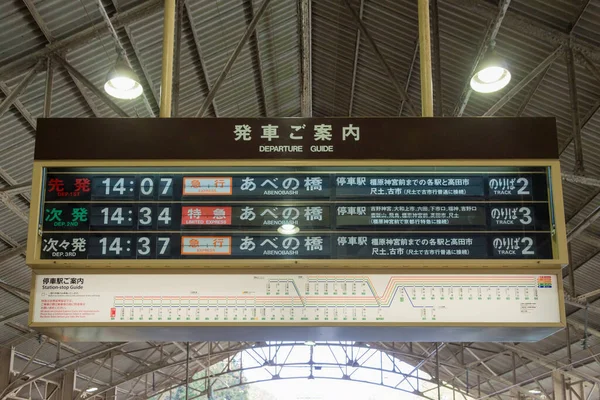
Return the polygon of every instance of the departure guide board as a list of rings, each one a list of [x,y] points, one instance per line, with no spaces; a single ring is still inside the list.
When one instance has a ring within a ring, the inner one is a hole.
[[[541,166],[484,166],[469,167],[450,166],[322,167],[97,167],[43,168],[39,215],[39,241],[36,256],[41,263],[74,260],[138,261],[159,260],[424,260],[551,260],[557,257],[550,168]],[[287,225],[299,231],[289,236],[280,232]]]

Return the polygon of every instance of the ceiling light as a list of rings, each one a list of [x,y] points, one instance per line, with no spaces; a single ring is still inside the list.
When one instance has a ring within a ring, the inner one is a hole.
[[[296,226],[293,224],[283,224],[276,230],[280,233],[286,235],[292,235],[298,233],[300,229]]]
[[[532,389],[528,391],[529,393],[534,394],[541,394],[541,391],[537,389]]]
[[[137,75],[126,62],[120,54],[115,64],[108,73],[104,89],[110,96],[121,99],[134,99],[138,97],[144,92],[138,76]]]
[[[316,342],[314,341],[305,341],[304,344],[308,346],[315,346],[316,344]]]
[[[498,91],[505,87],[511,81],[511,75],[508,69],[506,61],[494,53],[485,57],[483,61],[479,64],[475,73],[470,82],[470,86],[474,91],[482,93],[489,93]]]
[[[92,393],[98,390],[98,388],[96,387],[89,387],[91,388],[87,388],[85,391],[88,393]]]

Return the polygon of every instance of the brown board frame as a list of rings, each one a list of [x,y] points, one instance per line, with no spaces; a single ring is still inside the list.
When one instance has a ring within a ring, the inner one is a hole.
[[[172,268],[209,269],[215,270],[226,269],[243,269],[249,271],[317,267],[325,269],[340,267],[352,269],[365,269],[380,268],[393,269],[413,267],[428,268],[444,267],[467,268],[544,268],[550,266],[562,266],[568,264],[568,257],[560,165],[558,160],[422,160],[375,160],[331,161],[287,161],[283,160],[255,161],[232,160],[210,161],[151,161],[147,160],[133,161],[35,161],[33,171],[31,206],[28,237],[27,264],[36,268],[54,268],[58,267],[73,268]],[[43,169],[51,167],[143,167],[141,166],[166,167],[235,167],[270,166],[288,167],[309,166],[324,167],[347,166],[369,167],[378,166],[491,166],[549,167],[551,176],[553,209],[556,223],[553,238],[553,259],[547,260],[534,259],[530,260],[389,260],[304,260],[300,259],[280,260],[201,260],[151,260],[44,260],[39,257],[41,246],[39,222]]]
[[[513,269],[491,269],[474,271],[470,269],[452,270],[452,274],[546,274],[556,276],[559,305],[560,323],[461,323],[425,322],[368,324],[360,321],[350,323],[328,322],[267,322],[260,325],[250,322],[152,322],[77,323],[42,323],[33,321],[33,309],[37,292],[35,285],[37,274],[47,275],[65,273],[65,269],[33,270],[29,320],[29,325],[53,335],[59,335],[66,340],[86,341],[93,337],[102,337],[106,340],[120,340],[122,335],[134,335],[140,340],[170,340],[168,335],[179,334],[189,337],[203,333],[207,340],[219,340],[219,335],[240,340],[249,340],[248,335],[257,334],[275,338],[282,334],[290,334],[296,339],[305,335],[301,330],[319,335],[349,335],[356,338],[364,334],[372,338],[374,334],[403,334],[414,335],[414,341],[418,341],[419,335],[440,337],[440,331],[453,340],[468,337],[470,341],[489,341],[490,333],[495,340],[509,340],[536,341],[566,327],[565,307],[561,274],[561,268],[548,268],[531,270]],[[187,269],[165,270],[122,269],[114,270],[105,269],[92,271],[84,269],[67,270],[70,273],[84,276],[88,274],[142,274],[146,273],[159,274],[208,274],[214,271],[200,270],[191,271]],[[450,270],[442,268],[425,270],[412,268],[393,273],[404,274],[448,274]],[[299,274],[322,273],[322,269],[296,270],[286,272]],[[369,273],[389,273],[390,271],[381,269],[369,271]],[[326,272],[345,274],[347,270],[339,269]],[[296,332],[284,331],[280,328],[301,328]],[[229,271],[232,275],[248,272]],[[376,329],[365,332],[364,328]],[[266,274],[274,271],[261,271]],[[251,331],[256,328],[256,333]]]

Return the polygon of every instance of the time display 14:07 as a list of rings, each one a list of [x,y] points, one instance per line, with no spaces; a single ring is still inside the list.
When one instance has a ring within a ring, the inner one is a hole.
[[[95,177],[93,180],[91,194],[93,198],[112,198],[116,197],[123,198],[134,198],[136,186],[136,176],[132,176],[112,177],[108,176],[106,177]],[[140,198],[149,198],[158,194],[158,196],[171,197],[173,194],[173,177],[140,177],[138,189]]]

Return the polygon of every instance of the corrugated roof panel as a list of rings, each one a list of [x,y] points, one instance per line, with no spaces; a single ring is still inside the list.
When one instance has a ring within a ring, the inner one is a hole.
[[[300,47],[298,27],[298,6],[296,1],[290,0],[272,2],[260,20],[256,30],[256,36],[258,51],[257,60],[260,64],[266,99],[267,115],[290,116],[300,111]],[[253,9],[257,10],[260,4],[260,0],[253,0]]]
[[[553,0],[549,1],[541,0],[515,0],[511,2],[510,11],[520,15],[525,16],[538,23],[546,25],[561,31],[567,31],[570,25],[577,17],[581,10],[581,6],[586,0]]]
[[[10,176],[18,182],[27,182],[31,180],[33,161],[33,153],[34,149],[33,144],[21,147],[18,151],[11,152],[13,153],[6,156],[0,163],[3,169],[7,171]]]
[[[0,120],[0,141],[2,145],[0,152],[0,167],[3,163],[2,150],[9,149],[16,145],[24,143],[22,142],[31,137],[33,131],[31,127],[15,108],[10,108]]]
[[[63,39],[94,24],[103,22],[98,6],[97,0],[73,0],[65,2],[64,0],[45,0],[36,2],[36,8],[49,29],[56,40]]]
[[[597,47],[600,47],[600,3],[597,1],[590,1],[590,3],[585,11],[582,15],[580,20],[573,33],[575,37],[590,43]]]
[[[349,94],[351,83],[353,67],[355,40],[357,27],[349,11],[343,2],[325,1],[312,3],[312,22],[313,34],[312,45],[313,67],[313,108],[315,113],[332,116],[343,116],[348,115],[349,101]]]
[[[28,339],[30,336],[26,333],[24,333],[9,326],[8,327],[8,322],[0,325],[0,344],[3,346],[11,346]],[[24,314],[10,320],[10,323],[17,323],[26,326],[28,323],[28,314]]]
[[[416,5],[411,2],[397,2],[392,8],[391,3],[384,6],[379,4],[365,5],[364,18],[365,25],[387,63],[392,70],[397,83],[403,90],[406,86],[406,80],[413,57],[416,23]],[[377,58],[370,44],[366,42],[365,38],[361,37],[361,42],[357,73],[355,100],[355,115],[368,116],[398,115],[400,109],[401,97],[382,64]],[[416,99],[412,98],[413,103],[417,105]],[[399,20],[404,20],[400,24]],[[418,68],[417,63],[414,68]]]
[[[250,19],[242,2],[224,1],[216,1],[214,2],[189,2],[188,7],[193,26],[197,33],[196,39],[201,50],[206,71],[211,87],[221,72],[234,49],[246,29]],[[248,42],[243,47],[230,72],[215,97],[215,102],[220,113],[222,109],[223,116],[251,116],[260,115],[260,108],[259,99],[261,95],[260,91],[256,84],[257,72],[254,67],[254,59],[256,55]],[[232,99],[237,104],[228,104],[227,99]],[[237,88],[242,86],[244,90]]]
[[[112,0],[113,3],[116,4],[118,9],[129,9],[144,3],[147,0]]]
[[[1,230],[11,236],[11,238],[19,243],[24,243],[27,239],[27,226],[26,222],[2,204],[0,207],[0,221],[2,221]]]
[[[52,117],[92,117],[93,114],[67,72],[61,67],[55,65],[54,72],[52,98]],[[27,90],[20,100],[35,118],[41,116],[43,108],[43,101],[45,86],[45,73],[42,73],[32,84],[31,90]]]
[[[42,34],[36,26],[34,21],[24,3],[18,0],[4,0],[0,6],[0,25],[2,29],[0,32],[0,64],[6,64],[19,58],[20,57],[44,47],[47,43]]]
[[[2,264],[0,264],[0,276],[2,281],[14,286],[24,289],[29,291],[31,282],[31,270],[25,263],[25,259],[24,255],[16,255]],[[21,301],[14,297],[13,297],[17,301]]]

